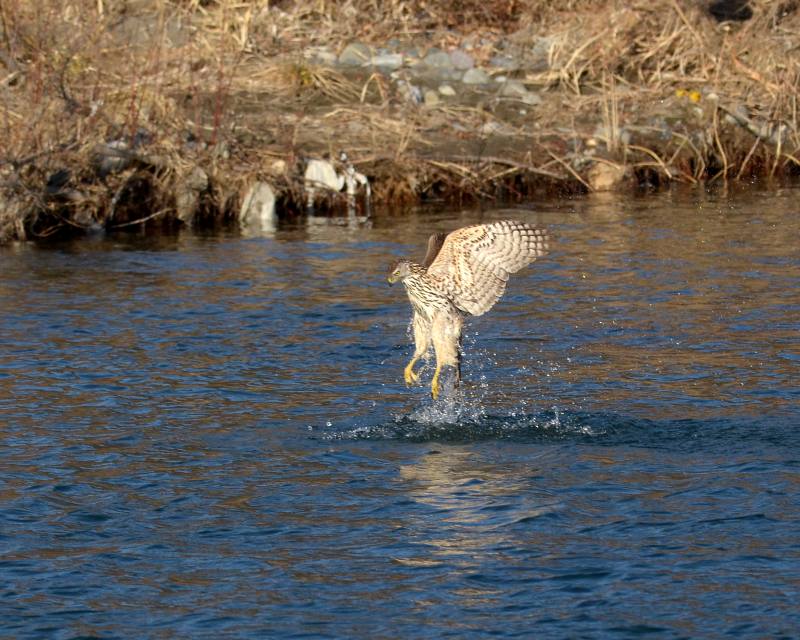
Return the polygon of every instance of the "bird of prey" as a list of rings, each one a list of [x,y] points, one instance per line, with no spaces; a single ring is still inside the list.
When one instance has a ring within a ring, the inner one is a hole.
[[[467,314],[479,316],[489,311],[504,293],[508,277],[548,252],[548,236],[546,231],[518,221],[508,220],[464,227],[447,234],[434,234],[429,238],[427,255],[421,265],[401,258],[390,266],[387,279],[390,284],[400,281],[404,284],[413,310],[412,322],[415,344],[415,353],[403,372],[406,384],[419,383],[419,376],[414,370],[414,365],[433,346],[436,358],[436,366],[431,385],[431,393],[435,400],[440,394],[439,379],[443,366],[455,367],[455,384],[460,383],[461,338],[463,323]]]

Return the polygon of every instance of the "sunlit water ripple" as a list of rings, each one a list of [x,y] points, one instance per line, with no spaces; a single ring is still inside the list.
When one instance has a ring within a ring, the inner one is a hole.
[[[294,226],[262,239],[234,235],[91,239],[53,247],[16,246],[0,251],[0,429],[0,637],[27,638],[442,638],[514,637],[537,638],[795,638],[800,627],[800,286],[798,190],[789,189],[734,198],[678,193],[624,200],[587,199],[526,209],[377,218],[372,227]],[[389,256],[420,253],[429,231],[513,215],[551,228],[553,253],[511,280],[507,295],[491,313],[468,324],[463,387],[455,398],[433,404],[424,388],[405,389],[401,371],[410,354],[408,302],[383,280]]]

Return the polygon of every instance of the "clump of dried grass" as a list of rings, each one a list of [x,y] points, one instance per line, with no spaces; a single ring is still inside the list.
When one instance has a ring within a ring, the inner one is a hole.
[[[505,0],[445,2],[441,0],[353,0],[301,3],[261,0],[139,0],[123,4],[109,0],[44,0],[38,3],[2,3],[0,11],[0,239],[142,224],[174,225],[179,215],[178,195],[199,167],[209,180],[196,194],[197,219],[215,223],[234,218],[242,190],[255,178],[269,178],[290,208],[303,200],[299,167],[305,155],[344,149],[373,180],[376,202],[411,202],[423,198],[523,197],[538,185],[568,190],[589,190],[588,171],[598,163],[632,170],[642,183],[676,180],[694,182],[793,172],[800,166],[796,95],[800,76],[800,61],[790,53],[800,46],[800,9],[793,4],[752,0],[752,17],[747,22],[719,24],[699,4],[672,0],[597,3],[586,0]],[[473,31],[476,56],[488,58],[506,43],[520,51],[545,46],[545,67],[520,78],[545,98],[528,121],[505,120],[490,98],[475,107],[417,107],[407,104],[384,75],[351,76],[307,60],[306,48],[322,44],[335,51],[355,39],[382,46],[390,37],[448,48]],[[101,150],[111,143],[124,150],[125,168],[104,173]],[[261,160],[281,161],[287,169],[276,174]]]

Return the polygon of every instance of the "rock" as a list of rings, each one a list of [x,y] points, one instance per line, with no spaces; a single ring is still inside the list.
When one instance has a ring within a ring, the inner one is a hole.
[[[49,175],[45,186],[45,191],[48,196],[55,196],[63,194],[72,179],[72,172],[68,169],[61,169],[54,172]]]
[[[130,151],[129,146],[124,140],[119,139],[104,144],[100,144],[95,147],[93,151],[93,162],[99,174],[103,177],[110,174],[122,171],[130,165],[134,154]]]
[[[332,163],[326,159],[310,159],[307,163],[306,170],[304,176],[304,183],[307,191],[311,191],[321,188],[327,188],[336,191],[340,191],[344,185],[344,177],[338,174]]]
[[[589,171],[587,176],[590,187],[595,191],[607,191],[615,189],[620,186],[626,177],[627,172],[624,166],[602,162],[595,162]]]
[[[453,67],[458,70],[465,71],[474,67],[475,63],[473,57],[466,52],[460,49],[455,49],[450,54],[450,60]]]
[[[443,84],[438,87],[438,91],[440,95],[448,97],[452,97],[456,95],[456,91],[451,85],[447,84]]]
[[[529,92],[522,82],[515,80],[508,80],[502,84],[499,92],[500,96],[509,97],[521,98]]]
[[[279,176],[285,174],[287,171],[287,164],[285,160],[281,159],[277,159],[269,165],[267,169],[272,175]]]
[[[525,57],[526,61],[525,67],[529,71],[539,73],[547,71],[550,67],[550,53],[558,43],[558,37],[553,36],[547,37],[538,37],[535,41]]]
[[[449,54],[438,49],[435,48],[430,50],[423,60],[423,63],[428,67],[432,69],[451,69],[454,67]]]
[[[398,80],[397,84],[398,86],[398,93],[406,100],[415,104],[420,104],[423,100],[423,94],[419,87],[404,80]]]
[[[414,69],[414,77],[419,83],[430,86],[436,86],[440,83],[460,80],[463,72],[450,68],[432,68],[424,67]]]
[[[542,99],[539,95],[528,90],[522,82],[515,80],[508,80],[500,87],[499,95],[504,97],[517,99],[528,105],[538,105],[542,103]]]
[[[532,106],[537,106],[542,104],[542,99],[540,95],[536,93],[528,91],[521,99],[524,104]]]
[[[488,121],[481,126],[479,130],[480,134],[485,136],[500,135],[507,133],[507,128],[500,123],[496,121]]]
[[[404,53],[407,58],[415,59],[418,61],[422,58],[421,54],[419,50],[416,46],[411,46],[404,49]]]
[[[489,62],[490,66],[507,71],[517,71],[520,67],[519,62],[514,58],[508,55],[495,55]]]
[[[402,67],[404,63],[404,56],[400,53],[382,53],[371,56],[371,64],[384,72],[393,71]]]
[[[104,232],[104,228],[94,217],[93,213],[84,207],[76,212],[72,219],[72,222],[82,227],[85,232],[90,235],[96,235]]]
[[[198,208],[201,194],[208,189],[209,183],[208,176],[203,170],[198,167],[194,167],[190,173],[185,177],[182,183],[177,186],[175,199],[176,209],[176,217],[188,226],[191,226]]]
[[[318,46],[316,47],[308,47],[303,52],[303,57],[310,60],[315,63],[330,66],[335,65],[338,59],[336,54],[326,46]]]
[[[440,98],[438,92],[433,90],[426,90],[424,94],[424,101],[425,105],[430,107],[435,106],[440,102]]]
[[[309,211],[313,210],[316,197],[318,192],[322,191],[323,193],[327,190],[341,191],[345,184],[345,176],[338,173],[332,163],[326,159],[309,159],[306,168],[304,175],[304,187],[306,194],[306,206]]]
[[[490,79],[489,75],[483,70],[479,68],[472,68],[465,72],[462,78],[462,82],[465,84],[475,85],[488,83]]]
[[[256,181],[248,190],[243,200],[239,215],[239,221],[242,228],[252,233],[271,233],[276,229],[277,219],[275,208],[275,195],[271,186],[263,181]]]
[[[339,56],[338,63],[343,66],[363,66],[370,63],[373,56],[372,48],[363,43],[355,42],[346,46]]]

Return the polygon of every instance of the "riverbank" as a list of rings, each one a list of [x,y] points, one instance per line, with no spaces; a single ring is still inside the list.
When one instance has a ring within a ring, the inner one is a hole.
[[[0,153],[0,241],[113,229],[259,223],[303,213],[307,198],[305,176],[309,159],[328,159],[341,176],[349,165],[370,180],[372,206],[402,206],[440,200],[523,199],[534,194],[658,188],[675,181],[696,184],[794,176],[800,167],[796,96],[800,69],[800,11],[794,3],[696,2],[669,0],[650,2],[466,2],[386,3],[378,16],[365,0],[316,3],[313,8],[266,2],[47,0],[36,7],[3,5],[0,44],[0,99],[3,131]],[[347,197],[325,190],[314,206],[327,211],[346,207]],[[365,209],[365,191],[357,184],[356,208]],[[346,150],[348,163],[337,161]]]

